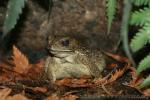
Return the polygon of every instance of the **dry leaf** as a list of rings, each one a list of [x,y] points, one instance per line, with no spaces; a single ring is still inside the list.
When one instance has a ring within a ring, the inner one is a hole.
[[[108,65],[107,66],[108,69],[112,69],[118,67],[118,65],[114,63],[112,63]]]
[[[150,96],[150,89],[145,89],[145,90],[141,92],[146,96]]]
[[[13,64],[13,62],[9,60],[5,59],[0,59],[0,68],[2,68],[8,70],[12,70]]]
[[[109,75],[106,76],[101,79],[98,79],[94,81],[94,85],[97,86],[101,85],[107,82],[107,80],[109,76]]]
[[[14,45],[13,47],[13,61],[15,65],[14,70],[16,72],[23,74],[23,73],[27,73],[28,71],[31,67],[31,65],[30,65],[28,60],[26,56],[19,51],[19,49],[17,49]]]
[[[138,77],[134,79],[129,82],[129,85],[133,87],[137,87],[140,83],[141,85],[141,82],[145,79],[143,77],[139,77],[138,75]]]
[[[120,69],[116,70],[114,74],[111,74],[111,73],[104,77],[104,78],[96,80],[94,83],[96,83],[93,85],[97,85],[95,86],[100,85],[105,85],[111,83],[116,80],[124,74],[128,67],[128,65],[127,65],[122,69]]]
[[[13,60],[11,60],[0,62],[1,73],[0,80],[3,81],[9,81],[15,78],[15,79],[20,80],[26,79],[37,78],[37,76],[41,75],[42,74],[39,74],[43,72],[43,68],[44,62],[45,61],[41,60],[36,64],[32,65],[34,64],[29,64],[29,62],[26,56],[19,51],[14,45],[13,47],[13,57],[12,55]]]
[[[10,72],[4,72],[6,73],[1,73],[0,77],[0,81],[11,81],[13,77],[13,74]]]
[[[124,74],[128,68],[129,68],[130,64],[126,64],[128,65],[125,65],[123,69],[120,69],[116,70],[114,74],[113,73],[109,79],[108,79],[106,84],[110,83],[116,80]]]
[[[143,78],[142,73],[139,77],[136,73],[136,69],[133,67],[129,67],[128,70],[129,68],[132,78],[132,80],[128,83],[127,84],[132,87],[136,87],[144,80],[144,76]]]
[[[60,100],[58,96],[56,95],[58,94],[52,94],[52,95],[44,99],[45,100]]]
[[[113,73],[108,81],[107,79],[107,84],[112,82],[116,80],[124,74],[125,70],[124,69],[120,70],[121,69],[117,70],[116,71],[114,74]]]
[[[48,91],[46,87],[36,87],[32,89],[33,91],[37,92],[46,93]]]
[[[91,83],[93,82],[89,79],[85,78],[86,79],[82,78],[78,79],[69,78],[65,78],[61,80],[58,80],[54,83],[57,85],[61,86],[65,86],[74,88],[85,87],[89,87],[93,85]]]
[[[6,100],[30,100],[28,98],[20,94],[17,94],[13,96],[8,96]]]
[[[0,60],[0,70],[1,68],[0,73],[1,73],[0,77],[0,81],[8,81],[12,80],[13,76],[13,71],[12,66],[13,68],[12,62],[8,61],[3,59],[4,60]]]
[[[8,96],[11,92],[11,89],[7,88],[0,90],[0,100],[6,100]]]
[[[0,100],[30,100],[28,99],[24,96],[20,94],[17,94],[13,96],[9,96],[9,94],[10,94],[12,90],[8,88],[7,88],[0,90]]]
[[[138,75],[137,76],[136,69],[134,67],[130,67],[127,69],[129,69],[133,80],[136,79],[137,79]]]
[[[69,78],[65,78],[61,80],[56,80],[55,84],[59,86],[62,86],[67,84],[67,85],[71,83],[71,79]]]
[[[125,57],[122,57],[118,55],[109,53],[110,52],[104,52],[105,54],[106,55],[116,60],[117,61],[124,63],[124,62],[129,63],[131,63],[131,61]]]
[[[43,68],[44,64],[44,61],[42,60],[41,59],[38,63],[34,64],[32,64],[32,66],[28,71],[28,76],[33,79],[36,78],[37,80],[37,76],[38,77],[43,74],[41,73],[44,72],[44,66]]]
[[[63,97],[59,100],[77,100],[78,96],[74,95],[70,95],[72,94],[68,95],[64,97]]]

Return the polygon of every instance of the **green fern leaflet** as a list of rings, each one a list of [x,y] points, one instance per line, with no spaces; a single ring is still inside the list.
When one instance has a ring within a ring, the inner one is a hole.
[[[25,5],[25,1],[27,0],[9,0],[7,14],[6,12],[6,17],[4,22],[3,33],[4,33],[3,36],[4,36],[14,28],[16,24],[18,19],[19,19],[19,16],[22,12],[22,7],[23,9]]]
[[[143,59],[140,63],[137,69],[137,73],[138,75],[143,71],[146,69],[150,68],[150,55],[149,55]]]
[[[106,0],[106,5],[107,7],[106,12],[107,10],[108,23],[108,28],[107,32],[109,35],[110,31],[112,22],[114,18],[114,16],[116,12],[117,1],[115,0]]]
[[[150,84],[150,74],[139,86],[139,88],[143,88],[149,86]]]
[[[133,5],[139,6],[146,5],[150,5],[150,0],[133,0],[131,1],[135,4]]]
[[[145,9],[141,9],[138,11],[133,12],[131,16],[130,24],[133,25],[140,26],[144,25],[147,21],[150,21],[150,8],[143,8]]]
[[[143,28],[139,30],[139,31],[134,37],[131,41],[130,45],[133,52],[135,52],[142,48],[143,46],[144,48],[144,45],[148,43],[150,40],[149,36],[150,38],[150,22],[147,22],[143,27]]]

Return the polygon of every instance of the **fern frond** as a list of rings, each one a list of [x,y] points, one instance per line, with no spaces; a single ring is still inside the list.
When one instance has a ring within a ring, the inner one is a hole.
[[[140,32],[135,35],[137,36],[133,36],[135,37],[131,40],[130,46],[133,52],[135,52],[142,48],[147,42],[146,38],[147,38],[145,33],[143,32],[145,31],[140,31]]]
[[[7,14],[6,12],[6,17],[4,22],[3,33],[4,33],[3,36],[7,34],[9,31],[10,33],[10,30],[14,28],[16,24],[18,19],[19,19],[19,16],[22,12],[22,8],[24,8],[25,2],[27,0],[9,0]]]
[[[132,25],[141,26],[145,24],[143,23],[147,23],[145,22],[150,21],[150,8],[143,8],[145,9],[141,9],[138,11],[133,12],[131,16],[130,24]],[[144,1],[145,0],[143,0],[143,1]]]
[[[150,68],[150,55],[146,56],[139,64],[139,65],[137,69],[137,73],[138,75],[143,71],[148,68]]]
[[[139,88],[143,88],[149,86],[150,84],[150,74],[139,86]]]
[[[136,11],[132,13],[130,21],[131,26],[132,25],[141,26],[143,27],[139,30],[138,34],[137,32],[136,34],[131,41],[130,45],[133,52],[135,52],[142,48],[145,44],[150,43],[150,18],[149,20],[150,16],[150,8],[146,7],[146,8],[138,10],[138,12],[136,9]],[[146,56],[139,64],[137,69],[137,73],[138,75],[143,71],[149,68],[150,68],[150,54]],[[144,6],[142,5],[150,6],[150,0],[132,0],[132,3],[137,6]],[[142,88],[147,86],[150,85],[150,74],[139,86],[139,88]]]
[[[136,34],[131,41],[130,46],[133,52],[135,52],[142,48],[143,46],[149,42],[150,42],[150,22],[148,22],[143,26],[142,30],[141,28],[137,34],[136,32]]]
[[[53,4],[53,0],[49,0],[49,4],[48,17],[48,22],[50,19],[50,15],[52,10]]]
[[[107,26],[108,30],[107,28],[107,33],[110,33],[111,25],[114,18],[114,16],[116,12],[116,6],[117,8],[116,4],[117,6],[117,1],[115,0],[106,0],[106,5],[107,9],[106,9],[108,21],[108,28]]]
[[[148,5],[150,5],[150,0],[132,0],[133,4],[137,6]]]

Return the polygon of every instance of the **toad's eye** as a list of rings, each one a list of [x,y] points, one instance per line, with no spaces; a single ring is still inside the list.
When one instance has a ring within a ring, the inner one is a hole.
[[[64,46],[69,46],[69,40],[65,40],[61,41],[61,44]]]

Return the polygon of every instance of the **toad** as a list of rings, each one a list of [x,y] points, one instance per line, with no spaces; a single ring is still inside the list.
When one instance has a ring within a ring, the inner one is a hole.
[[[96,50],[88,49],[84,48],[78,40],[74,38],[63,36],[54,36],[56,37],[49,36],[48,43],[48,45],[49,51],[51,55],[46,59],[45,67],[45,71],[48,76],[48,78],[54,82],[55,80],[64,78],[69,77],[75,78],[79,78],[83,76],[88,76],[96,78],[101,78],[101,73],[103,70],[105,66],[105,60],[103,55],[100,51]]]

